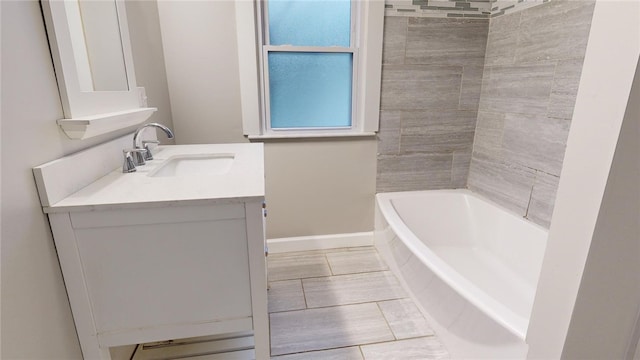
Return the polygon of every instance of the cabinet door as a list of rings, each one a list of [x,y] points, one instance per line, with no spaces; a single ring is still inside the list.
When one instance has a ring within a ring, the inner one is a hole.
[[[252,313],[247,247],[246,223],[244,218],[220,219],[199,219],[195,221],[171,222],[169,218],[161,219],[152,216],[146,218],[155,220],[137,224],[130,219],[121,223],[117,221],[106,222],[104,227],[75,228],[77,245],[98,334],[134,329],[228,320],[250,317]]]

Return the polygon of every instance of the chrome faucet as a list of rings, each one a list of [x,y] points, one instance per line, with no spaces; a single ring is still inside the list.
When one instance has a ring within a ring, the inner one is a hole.
[[[153,158],[152,154],[149,148],[148,144],[153,143],[159,143],[156,141],[140,141],[141,133],[142,135],[143,130],[149,127],[155,127],[163,130],[166,135],[169,139],[174,138],[173,132],[167,127],[161,124],[157,123],[149,123],[139,128],[138,128],[134,134],[133,141],[133,149],[143,149],[147,151],[135,152],[134,161],[135,165],[144,165],[146,160],[152,160]]]
[[[156,144],[160,142],[156,141],[140,141],[141,134],[143,130],[149,127],[155,127],[163,130],[169,139],[173,138],[174,136],[173,132],[167,127],[158,123],[149,123],[137,129],[133,137],[133,148],[123,150],[124,161],[123,168],[124,173],[136,172],[136,166],[142,165],[146,164],[146,160],[152,160],[153,157],[149,148],[148,144],[154,143]]]

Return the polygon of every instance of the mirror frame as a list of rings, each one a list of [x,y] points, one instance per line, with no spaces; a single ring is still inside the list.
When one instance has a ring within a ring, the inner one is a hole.
[[[84,139],[139,124],[147,120],[156,109],[146,107],[146,99],[144,88],[137,87],[127,19],[124,0],[114,0],[117,12],[128,86],[128,91],[81,91],[75,57],[74,57],[64,0],[41,0],[42,7],[59,89],[65,118],[56,121],[71,139]]]

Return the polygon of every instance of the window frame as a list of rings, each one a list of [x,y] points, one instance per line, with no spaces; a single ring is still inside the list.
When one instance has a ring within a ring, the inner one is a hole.
[[[266,1],[254,0],[250,2],[244,1],[236,1],[236,20],[243,120],[243,132],[249,139],[339,137],[374,136],[378,129],[382,58],[382,33],[384,17],[384,0],[351,0],[351,33],[349,47],[341,47],[274,45],[268,44],[268,18]],[[268,92],[268,52],[317,52],[321,53],[336,52],[353,54],[352,77],[351,127],[329,127],[271,128]]]
[[[285,134],[298,132],[331,131],[335,130],[344,131],[349,131],[356,127],[354,123],[357,118],[357,105],[356,107],[358,93],[357,85],[358,63],[358,40],[357,35],[359,8],[358,1],[350,0],[350,20],[349,47],[337,46],[312,46],[290,45],[273,45],[270,43],[269,22],[269,8],[268,4],[269,0],[264,0],[259,2],[260,6],[261,21],[260,26],[262,31],[261,42],[262,47],[260,62],[262,64],[261,71],[261,75],[264,81],[261,93],[262,109],[262,130],[264,134],[275,133]],[[285,128],[273,128],[271,124],[271,110],[269,78],[269,53],[277,53],[275,52],[288,53],[300,52],[309,53],[348,53],[352,54],[352,64],[351,69],[352,73],[351,86],[351,111],[350,126],[338,127],[323,127],[317,126]]]

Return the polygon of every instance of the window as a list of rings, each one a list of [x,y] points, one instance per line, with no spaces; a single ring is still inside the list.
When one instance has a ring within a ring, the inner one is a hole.
[[[245,2],[236,2],[239,50],[244,132],[251,137],[295,137],[372,135],[378,129],[383,13],[385,3],[381,0],[360,1],[352,0],[269,0],[254,2],[251,9]],[[248,71],[254,62],[245,57],[251,54],[250,30],[254,30],[253,39],[258,39],[258,44],[252,44],[256,56],[255,65],[258,70],[255,77]],[[245,20],[252,10],[256,16],[253,26]],[[257,104],[251,96],[256,96],[261,100]],[[251,83],[258,87],[255,92]]]
[[[265,85],[263,92],[267,128],[275,131],[288,129],[351,128],[353,115],[353,98],[355,94],[353,87],[354,66],[358,64],[353,60],[357,55],[357,50],[353,45],[354,22],[352,18],[354,4],[349,0],[320,1],[316,0],[269,0],[263,7],[263,32],[264,43],[262,56]]]

